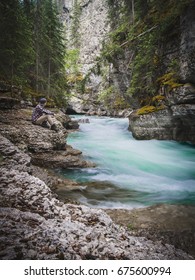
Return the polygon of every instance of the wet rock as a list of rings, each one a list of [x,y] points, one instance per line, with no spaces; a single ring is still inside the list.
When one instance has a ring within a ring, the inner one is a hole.
[[[79,127],[79,125],[77,121],[70,118],[71,117],[62,112],[58,112],[58,115],[57,113],[56,117],[62,124],[64,128],[69,129],[78,129]]]
[[[73,120],[71,121],[66,124],[66,128],[69,129],[70,129],[74,130],[79,128],[79,125],[77,121]]]
[[[66,151],[51,151],[50,153],[46,153],[32,154],[32,163],[43,167],[54,168],[64,168],[64,169],[72,167],[81,168],[89,167],[93,167],[95,166],[94,164],[83,159],[80,151],[78,152],[74,151],[74,153],[70,152],[68,148]]]
[[[90,123],[90,122],[88,118],[83,118],[85,119],[79,119],[78,122],[81,123]]]
[[[169,110],[162,110],[160,111],[145,115],[141,115],[131,114],[129,117],[129,129],[132,133],[134,138],[139,139],[137,140],[156,139],[160,139],[158,140],[167,139],[173,139],[173,133],[172,131],[173,129],[171,121],[171,111]]]
[[[139,140],[155,139],[162,140],[174,140],[183,142],[188,141],[194,144],[195,142],[195,104],[180,104],[178,105],[173,105],[168,109],[163,110],[155,112],[149,114],[141,115],[131,114],[129,117],[129,129],[132,133],[134,137]]]

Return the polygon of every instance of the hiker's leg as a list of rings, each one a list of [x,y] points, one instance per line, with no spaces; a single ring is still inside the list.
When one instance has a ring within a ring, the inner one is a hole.
[[[39,117],[36,121],[35,123],[39,125],[40,125],[45,121],[47,121],[47,115],[42,115],[44,116]]]
[[[47,120],[49,123],[51,127],[53,125],[53,121],[51,116],[50,115],[46,115],[47,116]]]
[[[53,123],[53,121],[50,115],[44,115],[42,116],[36,120],[36,124],[40,124],[41,125],[44,121],[48,121],[51,126]]]
[[[57,133],[58,129],[57,127],[53,122],[52,117],[49,115],[43,115],[45,116],[41,116],[41,117],[37,119],[36,124],[41,125],[42,125],[43,122],[46,121],[50,124],[51,129],[56,131]]]

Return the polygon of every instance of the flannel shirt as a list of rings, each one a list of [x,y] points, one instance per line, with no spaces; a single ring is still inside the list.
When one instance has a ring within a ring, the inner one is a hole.
[[[54,113],[50,111],[45,109],[39,104],[34,108],[32,115],[32,121],[34,124],[37,120],[39,118],[43,115],[46,114],[50,115],[54,115]]]

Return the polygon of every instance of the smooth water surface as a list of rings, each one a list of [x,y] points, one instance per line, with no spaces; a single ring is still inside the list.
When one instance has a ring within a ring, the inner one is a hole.
[[[64,176],[73,179],[80,183],[81,187],[74,191],[68,192],[64,190],[60,191],[60,195],[79,201],[84,204],[96,207],[119,208],[130,208],[141,207],[158,203],[168,203],[195,204],[195,147],[189,144],[182,144],[172,141],[156,141],[158,140],[139,141],[134,139],[128,129],[128,120],[104,117],[89,117],[90,123],[86,123],[80,124],[80,131],[69,134],[68,143],[74,147],[82,151],[85,158],[97,164],[96,168],[80,169],[63,171]]]

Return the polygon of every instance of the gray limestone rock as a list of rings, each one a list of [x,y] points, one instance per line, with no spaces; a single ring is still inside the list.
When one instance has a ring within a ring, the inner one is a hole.
[[[141,140],[153,139],[166,140],[172,140],[184,142],[188,141],[195,144],[195,104],[181,104],[179,105],[173,105],[168,109],[155,112],[148,114],[141,115],[131,114],[129,117],[129,129],[132,133],[135,138]]]

